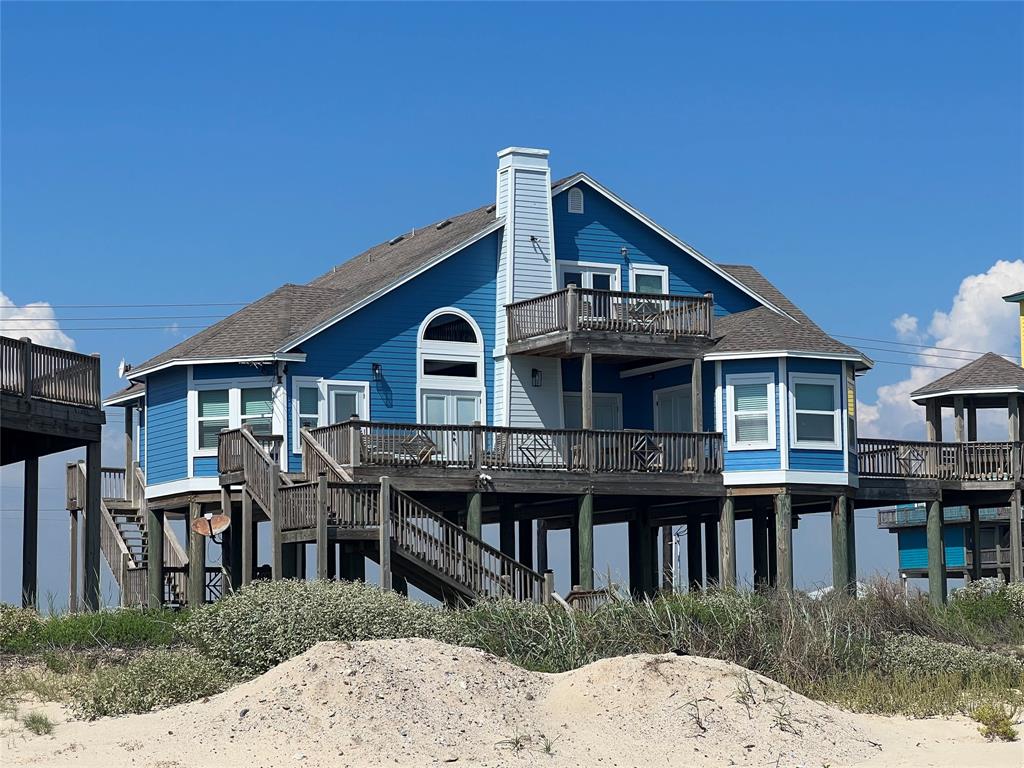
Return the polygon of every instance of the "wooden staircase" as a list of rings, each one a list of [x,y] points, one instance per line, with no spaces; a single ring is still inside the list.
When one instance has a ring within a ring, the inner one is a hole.
[[[376,539],[379,544],[374,559],[383,566],[385,587],[392,571],[408,580],[423,591],[441,599],[505,598],[541,602],[551,593],[544,576],[487,544],[409,495],[393,487],[385,476],[379,483],[354,483],[347,470],[332,458],[333,451],[317,442],[306,430],[302,431],[303,478],[281,472],[278,463],[262,443],[245,428],[221,432],[218,458],[222,485],[242,484],[275,525],[276,541],[286,532],[293,541],[323,541],[325,549],[327,539]]]
[[[125,470],[120,468],[101,468],[100,537],[100,548],[120,590],[122,607],[146,606],[148,602],[147,570],[149,546],[144,495],[144,476],[137,465],[132,468],[135,482],[130,486],[125,483]],[[86,479],[84,462],[67,464],[67,509],[77,511],[84,511]],[[174,571],[181,571],[187,567],[189,559],[166,518],[164,524],[164,565]],[[180,605],[185,603],[185,591],[181,580],[168,575],[165,579],[165,604]]]

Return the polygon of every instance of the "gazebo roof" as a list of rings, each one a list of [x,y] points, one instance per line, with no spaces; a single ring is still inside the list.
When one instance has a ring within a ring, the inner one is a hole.
[[[912,392],[910,396],[915,403],[922,404],[929,399],[962,396],[967,400],[973,399],[979,407],[987,407],[991,404],[1005,404],[1005,396],[1015,393],[1024,394],[1024,368],[1000,355],[989,352],[964,366]],[[998,400],[994,402],[992,396],[998,396]]]

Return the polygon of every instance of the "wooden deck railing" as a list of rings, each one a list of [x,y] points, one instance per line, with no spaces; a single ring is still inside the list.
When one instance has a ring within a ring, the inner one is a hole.
[[[66,404],[96,408],[100,408],[100,357],[32,344],[31,340],[0,337],[0,391],[28,398],[37,398]]]
[[[865,438],[858,440],[858,464],[860,476],[899,479],[927,479],[957,481],[1009,481],[1021,478],[1021,442],[941,442],[911,441]]]
[[[398,546],[427,564],[467,586],[480,596],[492,598],[506,597],[518,600],[542,602],[544,582],[543,576],[471,535],[464,529],[440,516],[413,498],[392,487],[390,491],[391,534]]]
[[[219,436],[218,449],[218,469],[220,473],[243,472],[247,487],[265,511],[270,509],[276,485],[280,476],[280,468],[275,455],[279,456],[280,447],[283,442],[283,437],[278,435],[254,437],[250,429],[243,427],[238,429],[222,430]]]
[[[468,469],[514,471],[635,472],[652,473],[711,474],[723,471],[722,433],[677,433],[623,430],[613,431],[532,429],[509,427],[383,423],[354,420],[308,431],[309,437],[319,445],[341,466],[431,467],[441,469]]]
[[[617,333],[644,334],[671,338],[690,337],[711,337],[713,329],[714,304],[712,295],[696,296],[662,295],[570,287],[562,290],[506,305],[506,316],[509,342],[517,342],[555,332],[602,331]]]
[[[101,470],[101,497],[105,499],[126,500],[126,470],[123,468],[102,467]]]

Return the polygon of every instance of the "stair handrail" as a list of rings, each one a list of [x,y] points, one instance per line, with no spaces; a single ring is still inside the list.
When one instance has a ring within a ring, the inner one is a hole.
[[[302,446],[303,470],[307,480],[313,480],[325,469],[330,482],[353,482],[354,478],[342,465],[338,463],[310,432],[308,428],[304,427],[300,429],[300,442]],[[312,461],[307,462],[307,448],[310,452]],[[315,464],[312,468],[306,464]]]
[[[280,469],[269,453],[251,433],[251,426],[245,425],[240,428],[222,431],[219,436],[218,460],[220,472],[241,471],[246,485],[259,504],[266,510],[270,510],[272,501],[275,472],[281,484],[291,484],[291,480]],[[237,447],[238,455],[234,456],[228,448]],[[230,460],[237,458],[237,463]]]
[[[411,496],[391,486],[391,531],[396,543],[405,551],[429,563],[429,559],[422,556],[417,546],[432,545],[440,556],[437,561],[450,567],[438,569],[454,580],[460,582],[475,593],[487,597],[499,597],[508,596],[541,602],[544,594],[544,576],[503,553],[437,513]],[[444,532],[440,538],[422,525],[417,526],[413,521],[416,517],[425,518]],[[415,514],[406,514],[402,508],[411,508]],[[453,549],[448,541],[457,542],[453,551],[442,551]]]
[[[163,523],[163,558],[164,566],[170,568],[175,568],[186,567],[189,561],[188,556],[182,545],[178,540],[171,525],[170,521],[165,515]]]

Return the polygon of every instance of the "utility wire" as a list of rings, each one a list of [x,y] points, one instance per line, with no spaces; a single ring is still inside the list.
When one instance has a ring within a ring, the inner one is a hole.
[[[204,307],[227,306],[245,306],[251,302],[202,302],[198,303],[145,303],[131,304],[127,303],[113,304],[47,304],[48,307],[55,308],[155,308],[178,307]]]
[[[984,351],[972,350],[937,346],[917,343],[894,341],[869,337],[865,337],[839,334],[830,334],[838,338],[842,338],[883,343],[893,345],[908,346],[925,349],[935,349],[943,351],[959,352],[971,354],[982,355],[988,353]],[[1004,353],[996,353],[1006,357],[1014,359],[1015,355]]]
[[[2,308],[0,310],[0,322],[36,322],[40,320],[51,320],[57,322],[92,321],[151,320],[205,319],[226,317],[222,314],[178,315],[127,316],[96,316],[43,318],[21,317],[4,317]]]

